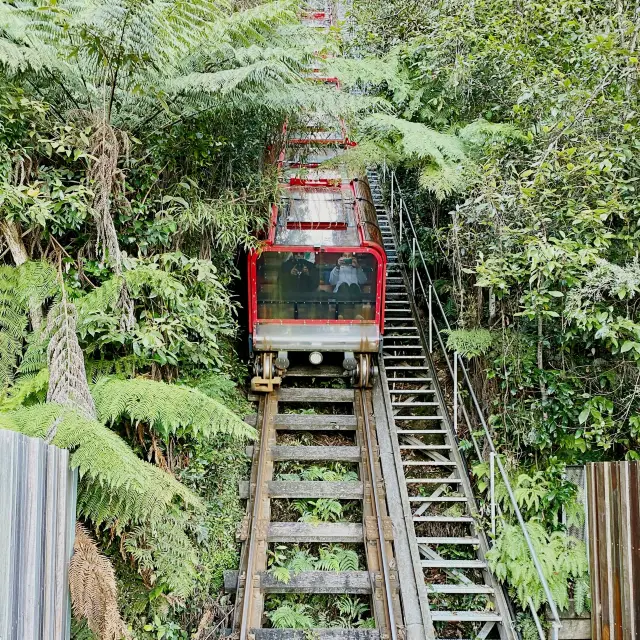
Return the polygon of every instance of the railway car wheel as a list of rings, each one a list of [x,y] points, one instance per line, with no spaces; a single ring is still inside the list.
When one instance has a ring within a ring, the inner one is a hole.
[[[353,386],[360,388],[370,388],[373,384],[377,372],[373,362],[371,354],[358,354],[357,359],[357,367],[352,377]]]
[[[281,377],[276,375],[275,353],[267,352],[258,354],[254,363],[254,376],[251,381],[251,390],[254,392],[271,393],[275,387],[279,386],[281,382]]]

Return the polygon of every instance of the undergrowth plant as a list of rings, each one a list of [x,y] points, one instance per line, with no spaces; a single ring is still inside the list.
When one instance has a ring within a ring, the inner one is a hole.
[[[314,595],[309,597],[293,596],[286,599],[275,597],[269,598],[266,604],[266,615],[273,627],[278,628],[310,629],[315,628],[375,628],[375,622],[370,613],[370,608],[368,604],[358,597],[344,594],[336,597]]]
[[[589,569],[585,543],[560,531],[548,532],[543,524],[535,520],[531,520],[526,523],[526,527],[550,590],[552,596],[559,609],[568,609],[570,594],[569,584],[573,584],[576,613],[580,613],[589,607]],[[522,530],[516,525],[504,523],[487,556],[491,569],[499,580],[506,581],[521,607],[526,608],[530,598],[536,609],[548,601],[546,597]]]
[[[350,549],[346,549],[340,545],[321,546],[316,556],[308,550],[297,546],[291,547],[279,545],[273,551],[269,551],[269,571],[276,579],[286,584],[290,581],[291,577],[305,571],[357,571],[360,567],[358,554]]]

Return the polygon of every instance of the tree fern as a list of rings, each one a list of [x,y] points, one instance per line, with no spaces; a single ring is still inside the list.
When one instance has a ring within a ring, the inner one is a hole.
[[[145,423],[166,438],[170,435],[201,437],[210,438],[221,433],[228,434],[238,438],[255,438],[255,430],[222,404],[195,389],[139,378],[131,380],[125,380],[114,378],[102,378],[93,387],[92,392],[96,402],[99,417],[102,421],[113,424],[125,417],[135,423]]]
[[[45,402],[49,379],[48,369],[44,368],[36,374],[21,375],[8,390],[4,398],[0,399],[0,411],[7,411],[14,410],[28,402],[32,404],[34,400],[38,402]]]
[[[44,438],[54,422],[59,421],[52,445],[71,450],[70,465],[79,470],[80,484],[78,499],[78,513],[98,525],[109,524],[121,530],[130,523],[151,522],[157,521],[165,515],[170,505],[177,504],[202,509],[199,499],[173,477],[154,466],[141,460],[119,436],[98,421],[89,419],[71,409],[51,403],[45,403],[0,414],[0,428],[7,428],[32,437]]]

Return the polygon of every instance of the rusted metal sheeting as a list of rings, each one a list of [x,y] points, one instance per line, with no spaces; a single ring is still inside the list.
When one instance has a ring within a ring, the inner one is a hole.
[[[594,640],[636,640],[640,635],[640,462],[590,463],[587,470],[588,494],[589,538],[592,597],[592,636]]]
[[[7,430],[0,430],[0,640],[64,640],[70,636],[70,613],[68,589],[68,564],[73,548],[76,503],[77,477],[69,468],[69,452],[46,444],[43,440],[32,438]]]

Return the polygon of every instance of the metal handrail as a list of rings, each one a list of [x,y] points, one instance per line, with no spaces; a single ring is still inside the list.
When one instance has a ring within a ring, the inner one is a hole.
[[[465,404],[458,401],[460,393],[458,371],[462,371],[464,387],[472,402],[472,406],[481,425],[489,450],[492,531],[495,535],[495,516],[496,512],[494,478],[494,464],[497,466],[507,491],[510,502],[528,547],[532,560],[545,594],[552,618],[552,639],[557,640],[559,630],[562,626],[555,603],[516,499],[506,471],[498,453],[470,379],[468,370],[461,356],[455,351],[452,363],[433,313],[434,301],[447,330],[451,331],[451,326],[436,290],[417,236],[413,221],[402,194],[395,172],[383,165],[383,180],[390,180],[390,218],[393,223],[398,218],[398,230],[400,242],[411,233],[412,261],[412,272],[413,294],[416,295],[416,280],[427,303],[428,317],[428,332],[429,352],[433,352],[433,340],[434,332],[446,361],[453,385],[454,395],[453,426],[457,433],[458,411],[460,407],[470,432],[470,436],[479,460],[484,460],[481,450],[473,433],[472,423]],[[545,638],[543,630],[531,598],[529,604],[541,640]],[[418,258],[427,282],[427,289],[423,283],[418,266]]]

